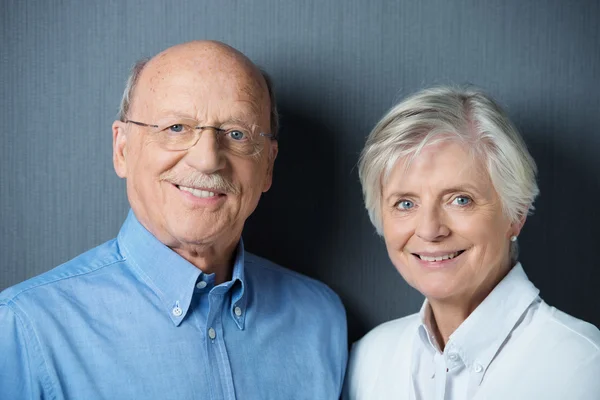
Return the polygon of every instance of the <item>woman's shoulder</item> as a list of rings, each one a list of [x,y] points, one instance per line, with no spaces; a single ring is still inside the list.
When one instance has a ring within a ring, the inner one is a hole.
[[[600,330],[593,325],[559,310],[539,300],[523,318],[524,327],[520,332],[515,331],[504,347],[496,357],[494,375],[499,378],[492,383],[491,377],[487,378],[492,386],[501,387],[506,380],[520,382],[513,390],[535,390],[548,395],[540,395],[534,398],[587,399],[590,393],[598,394],[600,391]]]
[[[409,354],[414,339],[418,331],[418,327],[421,321],[419,314],[413,314],[406,317],[386,322],[374,328],[361,339],[355,343],[352,348],[351,357],[355,362],[363,366],[388,365],[397,363],[400,358],[404,358]]]
[[[380,348],[389,349],[390,344],[396,346],[405,339],[412,339],[415,334],[417,329],[420,324],[420,318],[419,314],[413,314],[408,316],[386,322],[374,328],[355,344],[355,347],[359,347],[364,349],[373,350]]]
[[[384,323],[376,327],[353,345],[348,366],[344,391],[344,399],[364,399],[377,398],[379,390],[389,394],[391,390],[389,382],[394,382],[404,377],[408,377],[413,341],[417,334],[421,319],[417,313],[409,316]],[[407,382],[402,382],[401,387]]]
[[[592,324],[570,315],[549,305],[542,301],[540,308],[547,316],[544,322],[547,328],[545,330],[548,334],[548,339],[562,343],[562,345],[570,345],[570,347],[581,350],[589,354],[594,353],[600,357],[600,330]]]

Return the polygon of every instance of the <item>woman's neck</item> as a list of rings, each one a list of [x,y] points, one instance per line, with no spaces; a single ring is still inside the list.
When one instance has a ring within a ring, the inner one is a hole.
[[[431,316],[430,327],[440,349],[443,353],[445,347],[448,342],[450,337],[469,316],[484,300],[504,277],[509,273],[510,267],[504,270],[488,283],[479,287],[477,291],[463,295],[459,298],[441,299],[428,298],[428,302],[431,309]]]

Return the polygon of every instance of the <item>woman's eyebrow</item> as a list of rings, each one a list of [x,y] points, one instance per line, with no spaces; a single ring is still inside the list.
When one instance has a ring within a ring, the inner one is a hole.
[[[466,183],[468,184],[461,184],[442,189],[440,192],[441,196],[451,193],[462,193],[466,192],[475,194],[483,197],[484,195],[476,186]],[[406,191],[402,191],[396,190],[386,196],[385,200],[388,201],[393,198],[402,198],[406,197],[413,198],[417,198],[420,196],[414,192]]]
[[[399,191],[395,191],[386,196],[386,202],[391,200],[393,198],[401,198],[408,197],[415,198],[419,197],[418,195],[412,192]]]
[[[441,192],[443,195],[451,193],[462,192],[468,192],[473,193],[477,195],[483,196],[483,193],[475,186],[471,184],[462,184],[454,186],[445,189]]]

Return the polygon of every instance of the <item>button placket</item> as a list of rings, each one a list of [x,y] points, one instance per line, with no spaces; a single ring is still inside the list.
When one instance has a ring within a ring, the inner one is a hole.
[[[203,280],[201,281],[199,281],[196,285],[197,288],[199,289],[203,289],[207,286],[207,282]]]
[[[212,340],[214,340],[216,337],[216,332],[214,328],[210,327],[208,330],[208,337]]]

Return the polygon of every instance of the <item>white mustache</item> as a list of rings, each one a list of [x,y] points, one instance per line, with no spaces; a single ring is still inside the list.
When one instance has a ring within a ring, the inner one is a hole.
[[[168,171],[160,175],[161,180],[167,181],[175,185],[180,186],[196,188],[211,189],[219,192],[237,195],[239,194],[239,188],[221,175],[217,173],[208,175],[192,172],[185,174],[179,174],[173,171]]]

